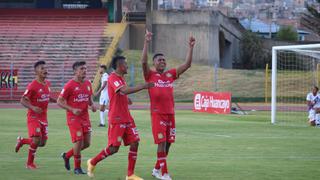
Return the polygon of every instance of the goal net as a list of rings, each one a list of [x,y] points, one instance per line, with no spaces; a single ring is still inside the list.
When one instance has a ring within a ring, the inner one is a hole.
[[[274,46],[272,52],[272,92],[271,99],[272,97],[271,110],[271,122],[278,124],[298,126],[308,126],[308,115],[306,101],[306,96],[311,90],[312,86],[319,86],[320,80],[320,44],[313,44],[311,45]]]

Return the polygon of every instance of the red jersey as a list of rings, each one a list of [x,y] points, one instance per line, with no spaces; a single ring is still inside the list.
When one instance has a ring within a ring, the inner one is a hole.
[[[61,98],[62,97],[66,100],[66,104],[71,107],[73,108],[82,109],[81,114],[77,117],[88,117],[88,108],[90,100],[90,98],[92,95],[92,87],[90,81],[87,80],[83,82],[78,82],[72,79],[66,83],[60,94]],[[67,110],[67,116],[68,122],[71,117],[75,116],[72,112]],[[88,119],[86,118],[85,118],[83,119]]]
[[[34,80],[29,84],[28,84],[27,88],[23,95],[23,97],[27,97],[30,101],[30,103],[32,106],[36,106],[42,109],[42,113],[39,114],[30,109],[28,109],[27,118],[28,116],[28,121],[32,121],[30,120],[35,119],[39,120],[44,123],[47,123],[47,108],[50,98],[50,90],[49,85],[50,87],[50,83],[49,81],[45,81],[45,84],[42,84],[36,80]]]
[[[120,88],[126,86],[126,83],[124,78],[120,76],[115,73],[113,73],[109,76],[108,81],[108,85],[109,105],[109,109],[108,118],[109,124],[112,123],[124,123],[133,122],[133,119],[129,111],[128,104],[128,99],[127,95],[120,92]]]
[[[173,86],[173,82],[178,78],[176,69],[171,69],[167,71],[166,71],[161,74],[155,71],[151,70],[147,76],[145,76],[145,81],[148,82],[154,82],[154,87],[148,89],[150,99],[150,103],[151,107],[150,108],[152,113],[167,114],[174,114],[174,107]]]

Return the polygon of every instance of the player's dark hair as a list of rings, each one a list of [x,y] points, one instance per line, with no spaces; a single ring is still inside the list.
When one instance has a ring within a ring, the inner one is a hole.
[[[162,53],[156,53],[155,55],[154,53],[153,60],[154,60],[159,56],[164,56],[164,54]]]
[[[86,62],[84,61],[76,61],[72,66],[73,70],[76,70],[79,66],[86,65]]]
[[[40,65],[45,65],[46,64],[45,61],[39,60],[41,61],[37,61],[34,65],[34,69],[35,69]]]
[[[114,57],[113,58],[111,63],[111,67],[115,70],[117,69],[118,62],[121,60],[125,60],[126,58],[123,56],[116,56]]]
[[[100,64],[100,68],[102,68],[106,70],[107,70],[107,66],[102,64],[101,66]]]
[[[313,87],[318,91],[319,91],[319,88],[316,86]]]

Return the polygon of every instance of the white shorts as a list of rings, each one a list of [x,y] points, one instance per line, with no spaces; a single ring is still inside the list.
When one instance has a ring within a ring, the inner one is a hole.
[[[314,121],[316,118],[316,113],[314,109],[311,109],[310,108],[309,113],[308,117],[309,121]]]
[[[99,104],[102,105],[108,105],[109,103],[109,97],[106,95],[100,95],[100,97]]]

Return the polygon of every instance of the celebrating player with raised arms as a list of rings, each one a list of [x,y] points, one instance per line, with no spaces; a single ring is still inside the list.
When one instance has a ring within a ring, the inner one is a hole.
[[[56,100],[50,97],[50,82],[46,80],[48,74],[45,61],[37,61],[34,65],[34,69],[36,74],[36,78],[28,85],[26,90],[23,95],[20,102],[24,107],[28,108],[27,118],[27,122],[29,138],[23,138],[19,136],[17,139],[17,143],[15,148],[15,152],[18,152],[21,147],[25,144],[29,145],[28,159],[26,164],[26,168],[31,169],[36,169],[37,167],[34,161],[35,155],[38,147],[44,147],[48,138],[48,130],[47,109],[49,101],[56,102]]]
[[[147,83],[133,87],[128,87],[124,78],[124,76],[127,72],[128,67],[127,65],[126,58],[122,56],[115,56],[112,61],[112,66],[115,71],[109,76],[108,81],[108,92],[110,100],[109,112],[108,117],[109,124],[108,129],[108,146],[93,158],[88,160],[87,164],[88,166],[88,176],[93,178],[94,174],[94,170],[97,163],[106,158],[118,152],[122,141],[125,146],[130,146],[128,157],[128,166],[126,180],[143,180],[134,174],[135,165],[138,153],[138,147],[140,138],[134,121],[129,111],[128,104],[130,103],[127,94],[134,93],[144,89],[147,89],[153,86],[153,83]]]
[[[160,53],[155,54],[153,57],[153,61],[154,69],[150,69],[148,62],[147,54],[148,50],[148,44],[151,40],[152,34],[151,32],[146,31],[143,50],[141,59],[144,77],[146,82],[154,82],[156,85],[148,90],[150,99],[150,105],[152,127],[152,131],[154,139],[154,143],[158,145],[157,154],[157,160],[154,168],[151,174],[158,179],[171,180],[171,177],[168,172],[167,163],[166,159],[168,155],[170,146],[175,140],[176,131],[175,124],[174,100],[173,93],[173,82],[183,73],[191,66],[193,52],[193,48],[195,44],[195,38],[191,36],[189,37],[188,46],[188,50],[185,62],[177,68],[166,70],[166,60],[164,55]]]
[[[65,169],[70,170],[69,160],[73,155],[74,159],[74,174],[86,174],[81,167],[81,151],[89,147],[91,139],[91,125],[89,117],[88,107],[90,106],[92,111],[95,112],[96,108],[93,102],[92,95],[92,87],[90,81],[86,80],[86,75],[87,69],[85,61],[77,61],[72,66],[74,73],[74,78],[67,82],[61,92],[58,99],[58,105],[67,111],[67,124],[69,128],[73,146],[70,150],[62,154],[62,158],[64,159]]]

